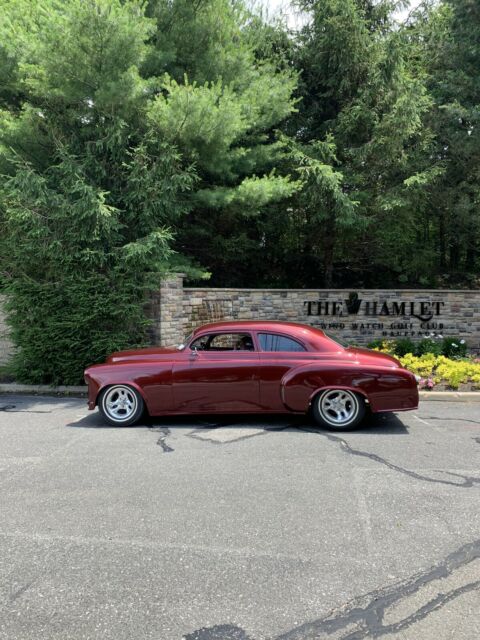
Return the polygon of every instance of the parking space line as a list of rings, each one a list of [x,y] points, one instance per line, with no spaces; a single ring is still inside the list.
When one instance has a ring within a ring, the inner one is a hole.
[[[415,414],[413,414],[413,417],[420,422],[428,426],[432,426],[431,423],[430,423],[425,420],[424,420]]]

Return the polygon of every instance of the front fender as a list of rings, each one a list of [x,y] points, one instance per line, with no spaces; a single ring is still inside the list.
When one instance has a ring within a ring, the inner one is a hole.
[[[156,415],[173,408],[172,378],[172,367],[171,363],[160,365],[156,363],[119,363],[115,364],[94,365],[85,370],[85,380],[88,386],[88,406],[90,410],[94,409],[98,402],[98,396],[105,387],[115,384],[123,384],[131,386],[141,394],[150,415]]]
[[[147,404],[147,399],[144,391],[137,382],[127,378],[125,379],[115,376],[115,380],[111,380],[111,376],[93,375],[86,369],[85,376],[85,381],[88,386],[88,406],[89,410],[93,410],[97,405],[99,396],[104,389],[114,384],[123,384],[133,387],[142,397],[145,403]]]

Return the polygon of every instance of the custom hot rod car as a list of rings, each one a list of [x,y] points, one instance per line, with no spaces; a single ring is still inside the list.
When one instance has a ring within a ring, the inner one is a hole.
[[[198,328],[182,344],[175,347],[139,349],[114,353],[102,364],[93,365],[85,370],[85,380],[88,386],[88,407],[93,410],[97,405],[105,420],[111,425],[126,426],[136,423],[145,411],[152,415],[218,413],[305,413],[310,410],[319,425],[337,431],[353,429],[361,423],[367,411],[407,411],[418,407],[418,391],[415,376],[403,368],[396,358],[374,351],[343,346],[319,330],[305,325],[286,322],[237,321],[212,323]]]
[[[411,410],[418,407],[418,392],[416,378],[393,357],[373,351],[343,346],[320,330],[296,323],[267,321],[215,322],[199,327],[180,346],[167,348],[149,348],[117,352],[109,356],[105,363],[91,366],[85,370],[85,380],[88,386],[88,406],[91,411],[97,406],[106,421],[113,425],[125,426],[135,424],[146,410],[151,416],[179,414],[248,413],[290,413],[301,414],[310,411],[319,425],[337,431],[352,429],[360,424],[366,412],[385,412]]]

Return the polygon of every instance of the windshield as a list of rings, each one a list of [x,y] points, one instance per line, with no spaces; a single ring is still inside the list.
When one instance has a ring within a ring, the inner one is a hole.
[[[190,333],[183,341],[181,344],[176,345],[177,350],[181,351],[185,349],[186,345],[188,344],[192,337],[193,333]]]

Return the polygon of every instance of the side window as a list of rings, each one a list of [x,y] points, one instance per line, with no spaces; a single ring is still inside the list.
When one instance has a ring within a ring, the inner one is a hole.
[[[223,351],[254,351],[254,344],[251,335],[242,333],[221,333],[217,334],[208,334],[197,339],[190,345],[190,349],[195,349],[203,351],[210,351],[214,352]]]
[[[274,351],[291,352],[302,352],[307,350],[298,342],[290,338],[281,335],[261,333],[258,335],[261,347],[263,351],[274,352]]]

